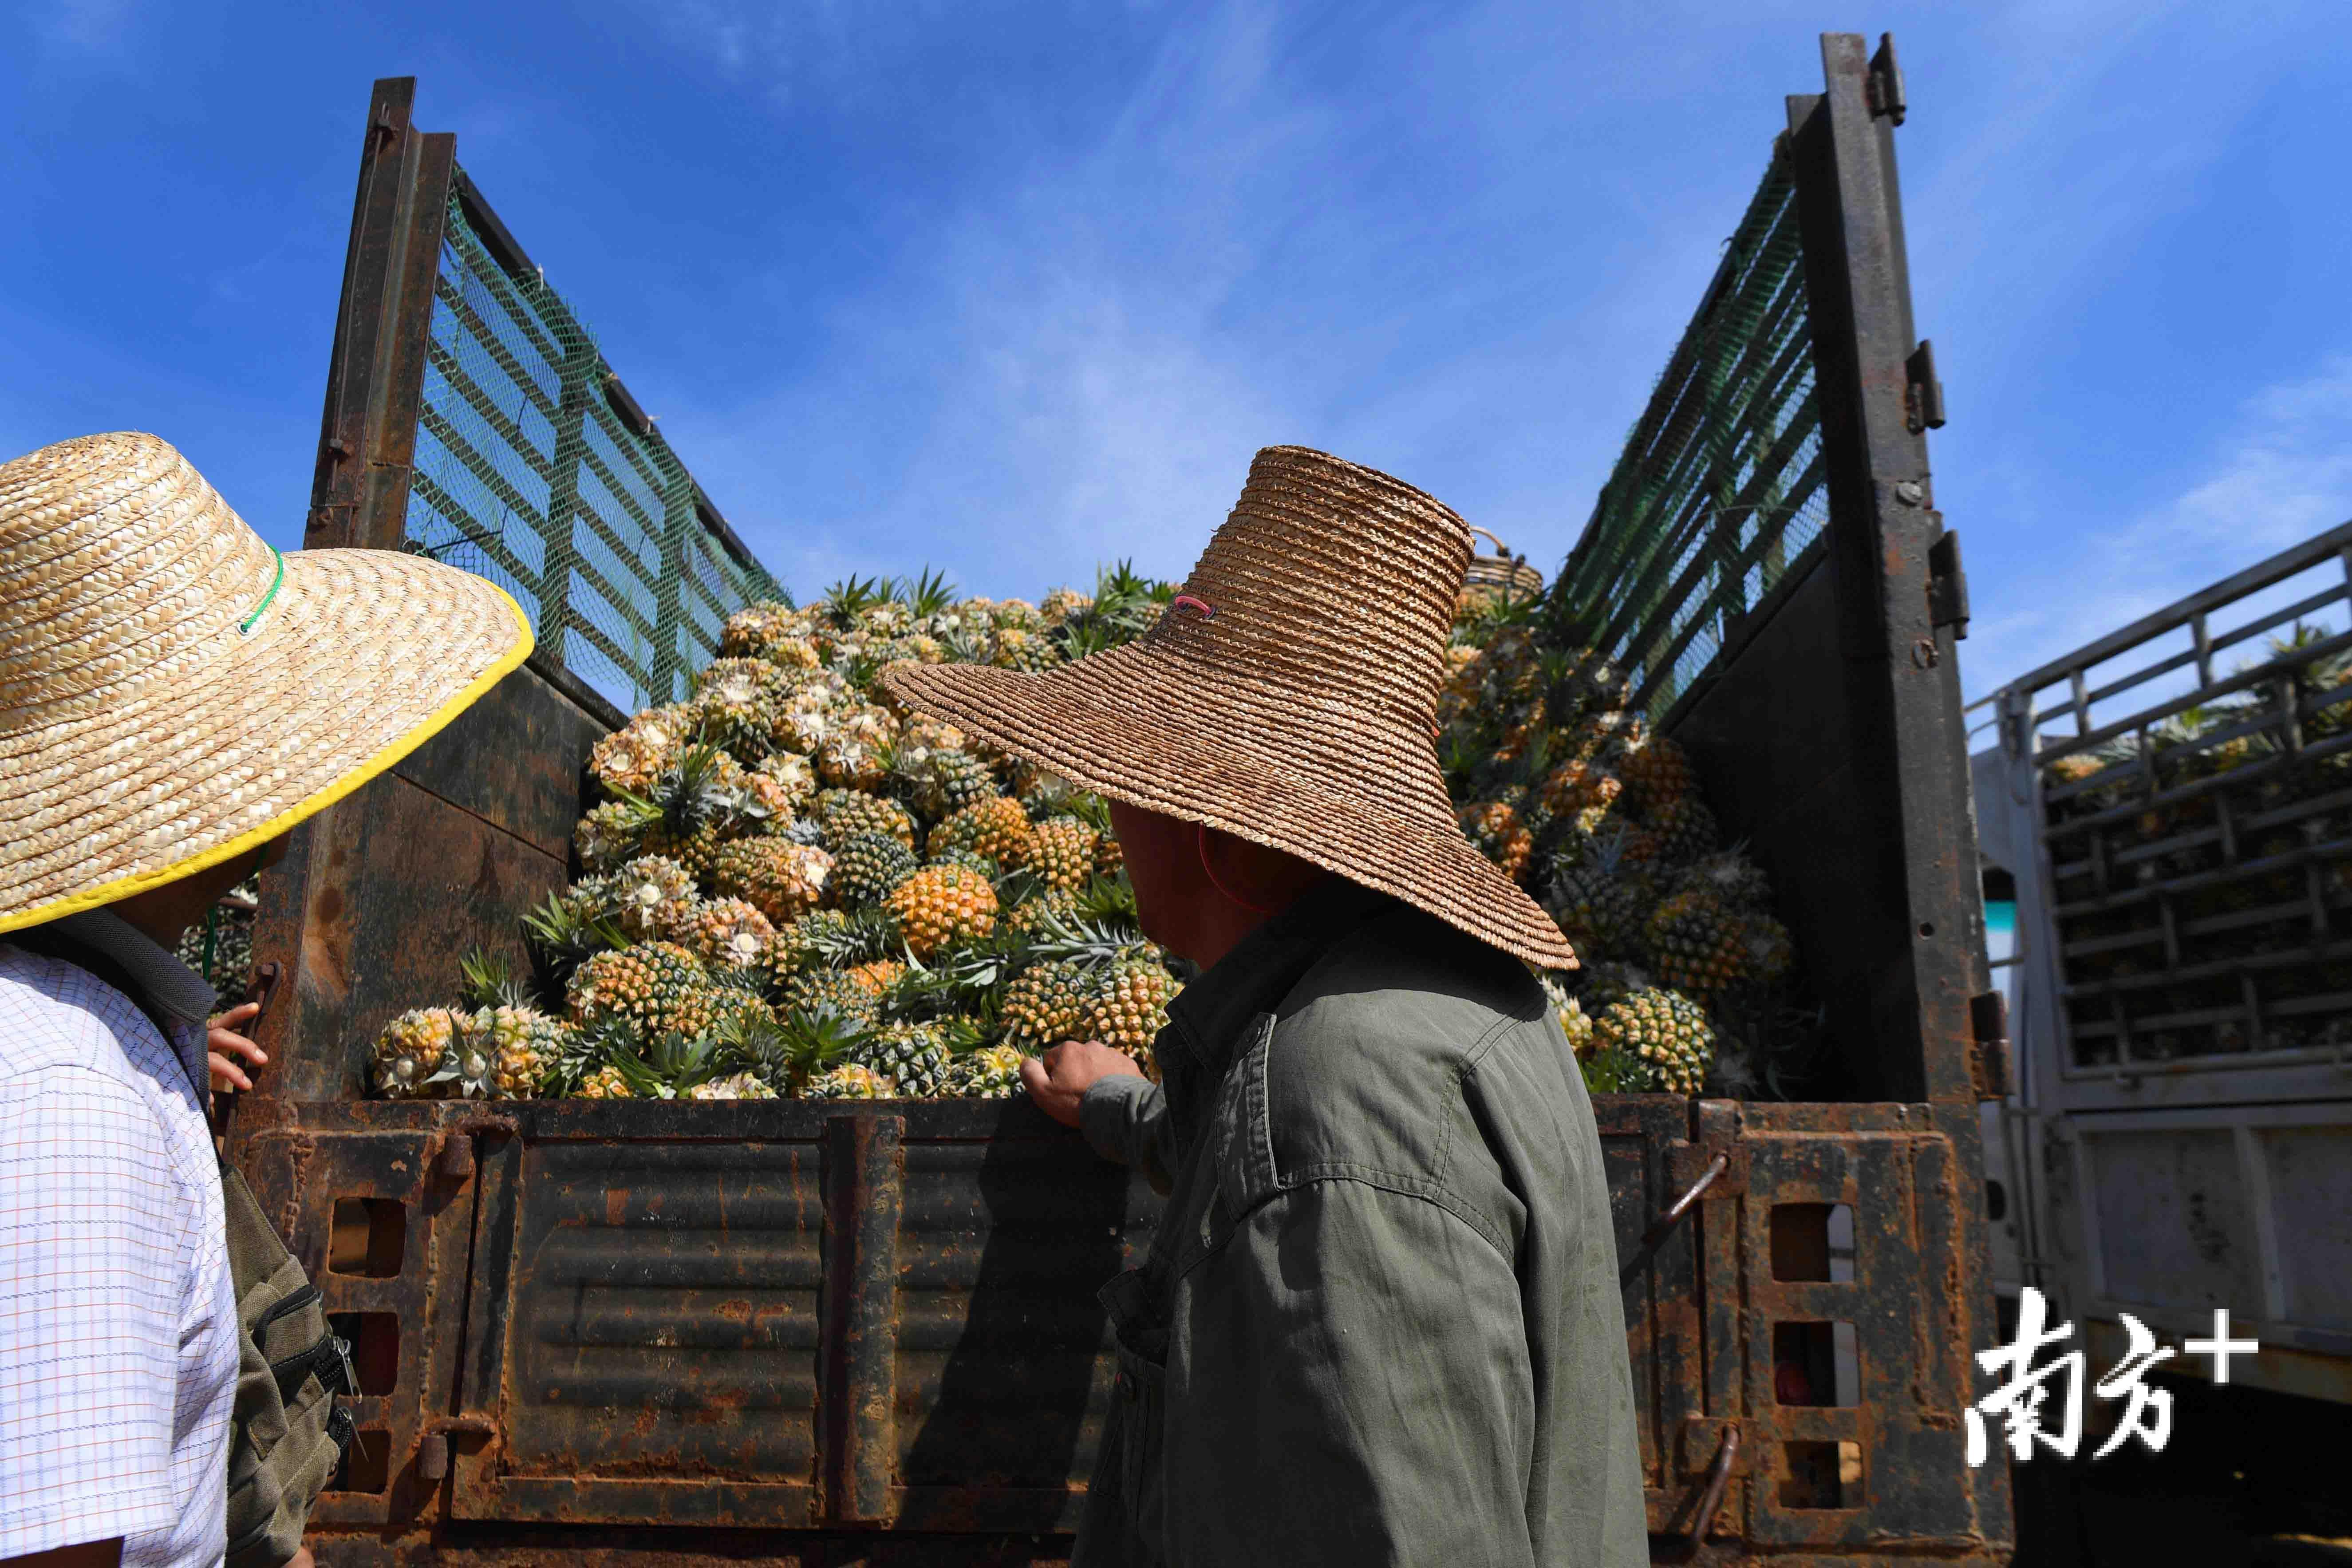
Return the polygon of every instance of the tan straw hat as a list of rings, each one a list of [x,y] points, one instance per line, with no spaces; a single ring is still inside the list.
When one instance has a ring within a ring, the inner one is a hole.
[[[533,636],[515,601],[490,583],[420,557],[365,549],[279,552],[260,539],[170,445],[149,434],[118,433],[66,440],[0,467],[0,931],[14,930],[130,896],[250,851],[354,789],[426,740],[529,655]]]
[[[1573,951],[1546,912],[1463,837],[1433,749],[1435,701],[1454,607],[1472,550],[1468,526],[1443,503],[1386,475],[1307,448],[1271,447],[1257,453],[1241,497],[1160,622],[1139,641],[1039,675],[964,664],[898,668],[884,678],[898,699],[1099,794],[1287,852],[1417,906],[1470,934],[1543,968],[1572,967]]]

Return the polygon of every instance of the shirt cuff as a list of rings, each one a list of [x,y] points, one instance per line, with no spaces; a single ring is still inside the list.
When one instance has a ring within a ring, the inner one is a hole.
[[[1098,1079],[1083,1095],[1079,1106],[1079,1128],[1088,1143],[1103,1158],[1134,1167],[1142,1163],[1141,1140],[1159,1110],[1160,1087],[1139,1074],[1121,1073]]]

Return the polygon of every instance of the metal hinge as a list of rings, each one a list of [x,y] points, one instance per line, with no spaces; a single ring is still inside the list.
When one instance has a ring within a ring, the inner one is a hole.
[[[1915,435],[1941,427],[1946,424],[1944,393],[1937,374],[1931,340],[1922,339],[1905,363],[1906,374],[1906,409],[1907,428]]]
[[[1904,124],[1906,110],[1906,89],[1891,34],[1883,32],[1879,49],[1872,58],[1865,80],[1866,105],[1874,115],[1885,115],[1894,126]]]
[[[1946,530],[1928,548],[1927,599],[1931,627],[1952,626],[1955,640],[1966,639],[1970,614],[1968,589],[1956,531]]]
[[[2007,1093],[2008,1026],[2005,994],[1993,990],[1970,998],[1971,1045],[1970,1066],[1976,1097],[1980,1101],[2003,1100]]]

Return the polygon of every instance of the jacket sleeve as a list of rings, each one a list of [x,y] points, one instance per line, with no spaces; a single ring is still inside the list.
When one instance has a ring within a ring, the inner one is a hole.
[[[1087,1089],[1080,1102],[1080,1129],[1091,1146],[1104,1158],[1142,1171],[1155,1192],[1164,1196],[1171,1191],[1175,1163],[1171,1146],[1164,1094],[1160,1087],[1138,1075],[1122,1074],[1100,1079]]]
[[[1535,1561],[1527,1521],[1535,1423],[1534,1377],[1516,1275],[1504,1253],[1446,1202],[1354,1178],[1311,1180],[1268,1200],[1239,1221],[1227,1246],[1200,1266],[1180,1334],[1195,1353],[1171,1357],[1166,1396],[1186,1417],[1163,1426],[1171,1561],[1288,1568],[1319,1564],[1523,1568]]]

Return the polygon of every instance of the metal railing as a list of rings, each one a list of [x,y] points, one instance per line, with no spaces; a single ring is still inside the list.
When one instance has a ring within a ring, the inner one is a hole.
[[[2352,1044],[2352,523],[2345,523],[2015,679],[1969,708],[1996,730],[2034,823],[2038,903],[2055,963],[2061,1076],[2084,1079],[2167,1068],[2241,1068],[2323,1058]]]

